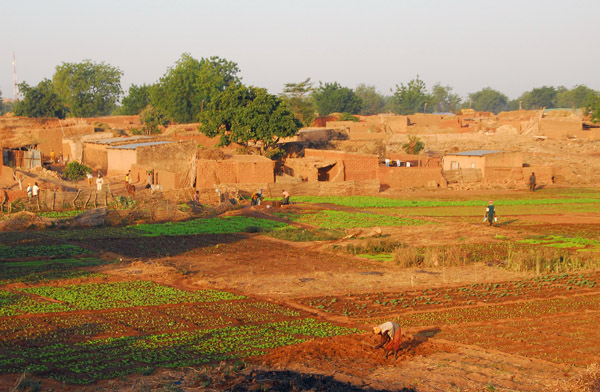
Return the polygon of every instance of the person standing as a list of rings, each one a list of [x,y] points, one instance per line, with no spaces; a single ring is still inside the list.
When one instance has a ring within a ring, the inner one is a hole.
[[[102,177],[101,173],[98,173],[98,177],[96,181],[97,191],[98,192],[102,191],[104,181]]]
[[[529,180],[529,190],[531,191],[535,191],[536,183],[536,177],[534,172],[532,172],[530,177]]]
[[[32,197],[34,198],[38,198],[40,189],[37,183],[38,182],[35,182],[32,188]]]
[[[55,162],[55,153],[53,149],[52,149],[50,153],[50,159],[52,164],[56,163]]]
[[[26,189],[28,198],[28,200],[31,200],[32,196],[32,186],[29,182],[28,185]]]
[[[131,171],[129,170],[126,175],[125,178],[125,183],[127,184],[131,184]]]
[[[495,206],[494,206],[492,201],[489,201],[484,218],[484,223],[486,219],[488,221],[490,226],[494,224],[495,220]]]
[[[86,175],[88,182],[88,186],[92,187],[92,182],[93,176],[92,172],[87,172]]]

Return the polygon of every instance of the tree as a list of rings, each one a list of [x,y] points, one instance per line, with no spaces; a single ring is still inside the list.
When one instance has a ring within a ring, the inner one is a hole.
[[[417,154],[422,150],[424,149],[424,143],[415,135],[408,135],[408,142],[402,145],[402,147],[406,152],[408,154]]]
[[[14,108],[16,116],[41,117],[56,117],[64,120],[67,110],[63,101],[55,91],[52,83],[49,79],[44,79],[35,87],[31,87],[25,82],[19,84],[19,88],[25,99],[17,102]]]
[[[92,173],[92,169],[76,161],[70,161],[66,166],[63,172],[63,176],[67,179],[71,181],[78,181],[85,178],[87,173]]]
[[[395,114],[406,115],[427,111],[427,104],[431,101],[431,97],[427,94],[425,83],[417,77],[417,78],[410,81],[407,85],[401,84],[400,86],[396,85],[396,90],[389,103],[391,109]]]
[[[506,109],[508,104],[508,99],[506,95],[489,87],[486,87],[479,91],[469,95],[471,106],[474,110],[479,111],[498,113]]]
[[[150,104],[150,86],[144,84],[140,86],[132,84],[128,91],[128,95],[123,98],[121,107],[118,109],[117,113],[121,115],[136,115],[141,113],[143,109]]]
[[[357,114],[361,110],[362,102],[352,89],[342,86],[336,82],[324,84],[320,82],[320,86],[313,93],[313,95],[319,115],[327,115],[333,113],[341,113],[345,112],[353,114]]]
[[[583,85],[576,85],[573,89],[569,90],[564,87],[559,87],[557,90],[557,107],[564,108],[571,108],[575,109],[585,107],[588,102],[598,95],[598,92]]]
[[[309,77],[305,80],[298,83],[286,83],[281,97],[296,118],[302,122],[305,126],[309,126],[312,121],[315,117],[315,105],[310,95],[310,94],[313,89]]]
[[[544,108],[552,108],[556,107],[557,92],[555,88],[550,86],[544,86],[539,88],[535,88],[528,92],[523,93],[520,98],[521,102],[522,108],[528,110],[538,110]]]
[[[267,93],[265,89],[254,87],[248,87],[241,85],[231,85],[225,92],[209,103],[207,109],[200,114],[201,125],[199,131],[212,138],[220,135],[220,144],[225,146],[235,143],[247,146],[253,142],[261,145],[261,155],[274,148],[280,137],[287,137],[295,135],[301,125],[300,121],[295,117],[279,97]]]
[[[69,115],[75,117],[88,117],[108,115],[115,109],[121,92],[120,79],[123,74],[121,70],[105,63],[95,63],[90,60],[85,60],[80,63],[64,63],[56,68],[53,80],[54,87],[58,95],[62,98],[69,110]]]
[[[584,106],[586,114],[590,115],[592,122],[596,123],[600,123],[600,94],[596,94],[589,96]]]
[[[239,70],[237,64],[218,57],[204,58],[198,61],[185,52],[174,66],[170,68],[155,86],[151,90],[151,103],[158,108],[172,120],[178,123],[188,123],[198,121],[198,117],[206,105],[216,98],[230,85],[239,84],[240,80],[237,76]]]
[[[362,104],[360,109],[359,114],[364,115],[374,115],[382,112],[385,105],[385,98],[380,94],[376,90],[375,86],[368,85],[364,84],[360,84],[356,87],[355,92],[356,96],[361,100]]]
[[[452,93],[453,88],[449,86],[443,86],[439,83],[436,83],[432,88],[430,109],[432,112],[449,113],[447,112],[455,113],[459,110],[461,103],[461,98],[456,94]]]
[[[147,105],[140,113],[140,119],[143,125],[143,133],[147,135],[161,133],[160,127],[163,127],[169,124],[169,120],[165,114],[159,109],[151,105]]]

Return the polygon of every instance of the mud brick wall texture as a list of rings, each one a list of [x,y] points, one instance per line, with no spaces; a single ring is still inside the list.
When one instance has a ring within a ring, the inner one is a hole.
[[[345,181],[360,181],[377,179],[378,158],[377,155],[369,155],[327,150],[323,150],[305,149],[305,157],[312,157],[325,159],[343,161],[345,173],[344,178]]]

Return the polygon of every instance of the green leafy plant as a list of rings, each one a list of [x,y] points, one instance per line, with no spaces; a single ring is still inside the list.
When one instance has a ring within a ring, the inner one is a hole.
[[[63,176],[67,179],[71,181],[77,181],[81,180],[85,178],[87,173],[91,173],[92,169],[76,161],[70,161],[66,166],[63,172]]]

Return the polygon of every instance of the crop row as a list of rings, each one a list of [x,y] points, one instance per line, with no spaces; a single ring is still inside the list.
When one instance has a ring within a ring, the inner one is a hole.
[[[85,310],[93,310],[184,303],[207,302],[225,300],[239,299],[245,297],[217,290],[202,290],[191,292],[181,290],[147,281],[124,281],[126,282],[92,283],[56,287],[52,286],[45,286],[17,289],[10,291],[0,290],[0,316],[7,316],[25,313],[42,313],[62,311]]]
[[[532,318],[537,318],[550,315],[575,312],[584,312],[591,309],[597,309],[600,305],[600,295],[582,296],[567,298],[562,298],[515,303],[450,309],[432,312],[410,313],[399,316],[395,319],[400,325],[408,328],[413,327],[448,325],[458,325],[467,323],[511,319]],[[384,319],[365,319],[364,321],[370,323],[384,322]]]
[[[372,196],[295,196],[293,201],[323,204],[332,204],[356,208],[386,208],[409,207],[446,207],[469,206],[486,206],[488,200],[423,200],[395,199]],[[493,202],[497,206],[539,205],[560,204],[575,204],[598,203],[600,198],[586,197],[574,197],[572,198],[541,198],[537,199],[533,198],[500,200]]]
[[[547,275],[525,280],[494,283],[477,283],[460,287],[427,288],[420,290],[409,290],[401,292],[382,292],[351,294],[347,294],[343,296],[333,296],[313,297],[300,299],[301,303],[330,313],[352,317],[374,317],[378,315],[416,310],[431,309],[472,305],[478,303],[499,303],[526,298],[544,298],[550,296],[584,293],[596,290],[600,282],[600,274],[596,273],[578,274]]]
[[[272,220],[241,216],[231,216],[232,217],[198,219],[190,221],[178,222],[169,222],[162,224],[141,224],[130,227],[139,231],[145,236],[172,236],[183,235],[206,234],[223,234],[245,232],[250,227],[257,227],[264,231],[268,231],[287,226],[286,224]]]
[[[49,314],[37,317],[25,318],[6,317],[0,318],[0,345],[17,340],[30,344],[47,344],[51,342],[67,342],[90,338],[98,334],[107,336],[118,337],[133,331],[143,334],[161,333],[211,327],[257,323],[285,319],[290,320],[302,316],[297,311],[271,303],[248,300],[233,300],[226,301],[160,306],[114,309],[96,312],[92,316],[88,313],[74,312],[59,315]]]
[[[0,276],[0,284],[20,282],[36,282],[61,278],[89,276],[91,274],[86,271],[76,271],[76,269],[101,265],[107,262],[97,258],[71,258],[69,259],[39,260],[3,262],[1,265],[2,269]]]
[[[92,253],[91,251],[74,245],[52,245],[26,246],[21,245],[19,246],[0,246],[0,260],[5,259],[36,257],[68,257],[72,256]]]
[[[445,327],[436,337],[459,342],[465,344],[474,344],[487,349],[499,349],[505,352],[554,362],[580,366],[585,366],[598,361],[598,342],[600,337],[597,326],[600,321],[600,315],[596,312],[582,312],[579,316],[574,318],[572,314],[556,315],[547,318],[542,315],[534,320],[528,321],[528,328],[523,328],[523,322],[519,320],[504,321],[481,325],[480,324]],[[571,327],[557,332],[557,325]],[[482,340],[482,336],[488,337]]]
[[[369,213],[340,211],[336,210],[319,210],[321,211],[301,214],[285,213],[276,214],[291,221],[297,221],[328,229],[360,228],[378,226],[406,226],[421,225],[431,223],[424,221],[415,219]]]
[[[261,325],[232,326],[207,330],[186,331],[142,336],[129,336],[90,340],[72,344],[58,343],[23,347],[7,345],[0,347],[0,372],[15,373],[30,372],[70,383],[85,384],[101,379],[112,378],[138,372],[149,373],[157,366],[170,368],[203,364],[208,362],[259,355],[268,349],[301,342],[307,339],[355,333],[358,330],[337,326],[312,319],[299,319],[291,321],[270,323]]]

